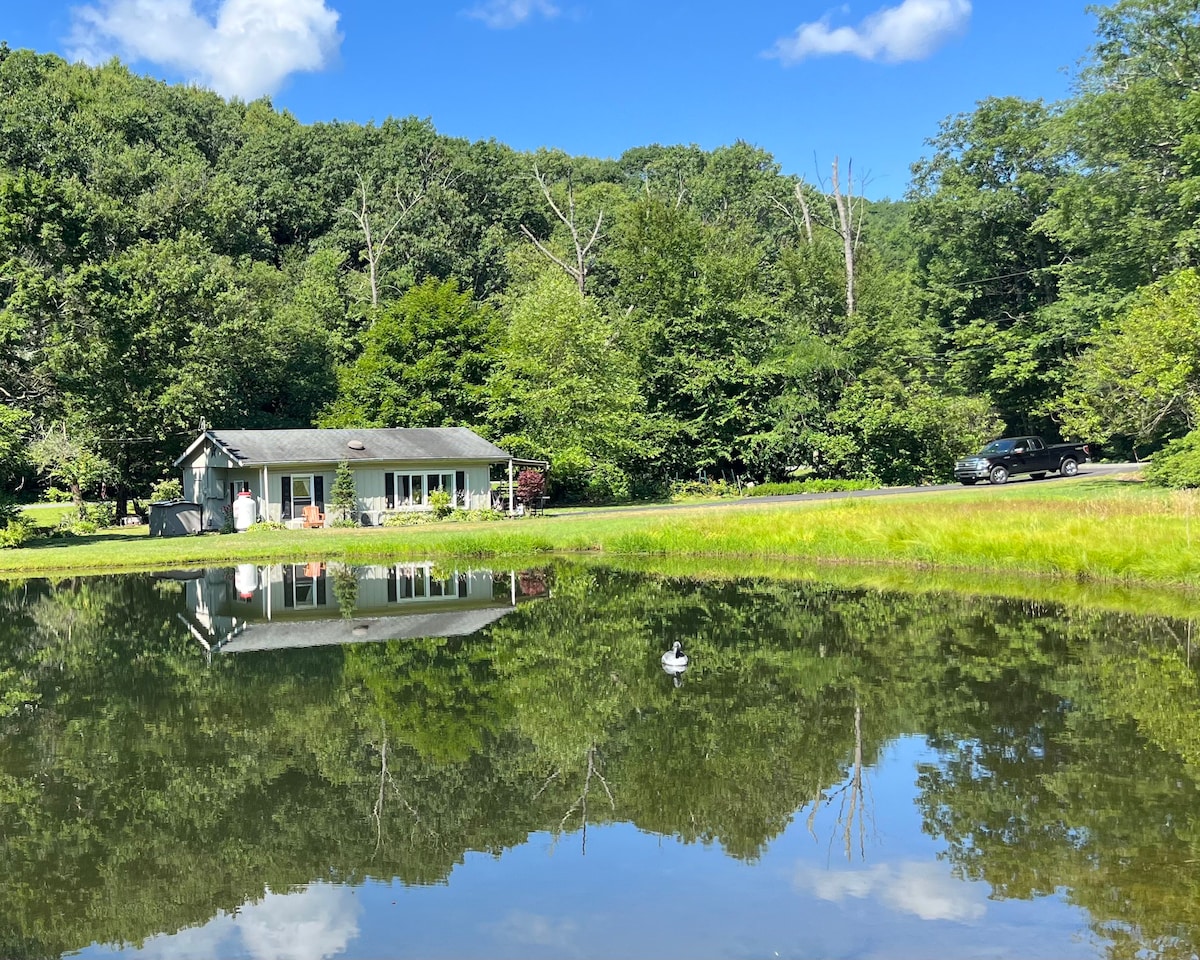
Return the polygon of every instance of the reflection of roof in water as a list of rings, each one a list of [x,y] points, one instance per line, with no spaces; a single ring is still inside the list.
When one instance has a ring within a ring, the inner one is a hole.
[[[431,637],[462,636],[476,632],[516,608],[509,606],[459,610],[448,610],[412,613],[399,616],[348,619],[288,620],[249,623],[235,636],[218,645],[216,649],[222,653],[237,653],[340,644]]]

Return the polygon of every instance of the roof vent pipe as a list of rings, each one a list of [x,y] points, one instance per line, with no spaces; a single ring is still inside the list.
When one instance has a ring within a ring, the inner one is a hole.
[[[361,451],[365,450],[365,445],[361,440],[353,439],[348,442],[347,445],[350,450]]]

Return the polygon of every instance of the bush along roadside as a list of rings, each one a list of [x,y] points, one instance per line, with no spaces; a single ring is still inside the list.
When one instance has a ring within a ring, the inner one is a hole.
[[[752,497],[756,497],[854,491],[879,488],[880,484],[869,481],[825,479],[812,478],[801,481],[778,483],[764,483],[744,488],[744,495]]]
[[[1178,489],[1200,488],[1200,430],[1195,430],[1181,438],[1171,442],[1155,456],[1145,469],[1145,476],[1148,482],[1154,485]]]

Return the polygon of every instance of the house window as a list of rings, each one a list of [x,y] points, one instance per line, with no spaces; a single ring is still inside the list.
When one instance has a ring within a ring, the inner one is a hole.
[[[324,476],[320,474],[309,474],[307,475],[285,475],[281,477],[281,507],[282,519],[286,520],[302,516],[306,507],[315,506],[320,510],[324,511]]]
[[[411,565],[403,564],[388,568],[387,599],[389,603],[457,597],[465,599],[468,595],[467,576],[456,572],[448,577],[435,577],[430,565]]]
[[[283,599],[285,608],[296,608],[326,606],[327,601],[326,576],[323,564],[317,563],[286,565],[284,569]]]
[[[451,495],[451,503],[459,504],[456,479],[464,474],[460,473],[417,474],[413,473],[394,473],[385,483],[385,499],[389,509],[427,505],[429,494],[438,491],[445,491]]]
[[[239,480],[237,481],[232,481],[228,483],[228,502],[231,506],[235,501],[238,495],[243,492],[250,492],[250,486],[249,481]]]
[[[293,507],[293,515],[297,516],[301,514],[304,507],[312,506],[314,502],[313,497],[313,475],[292,475],[291,480],[291,499]]]
[[[402,505],[424,505],[424,494],[423,477],[419,475],[404,475],[399,478],[402,492]]]

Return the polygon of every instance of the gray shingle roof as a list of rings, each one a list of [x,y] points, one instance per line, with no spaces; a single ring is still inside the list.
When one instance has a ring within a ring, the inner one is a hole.
[[[442,460],[498,462],[508,460],[511,455],[464,427],[441,428],[299,429],[257,430],[209,430],[208,434],[228,453],[242,464],[300,463],[305,462]],[[350,441],[361,441],[362,449],[349,447]]]
[[[281,621],[249,624],[243,633],[220,644],[218,648],[223,654],[336,644],[434,637],[466,636],[475,633],[516,608],[508,606],[473,610],[417,613],[389,617],[347,620],[340,617],[298,622]]]

